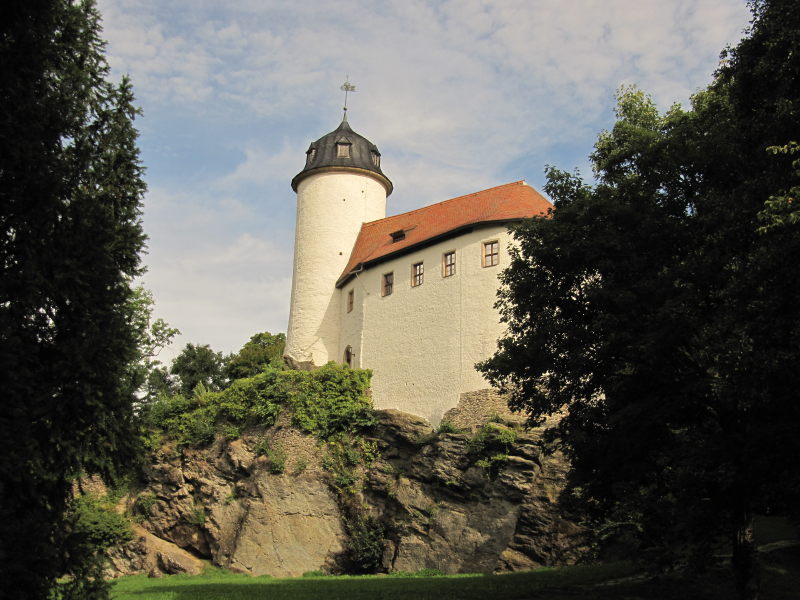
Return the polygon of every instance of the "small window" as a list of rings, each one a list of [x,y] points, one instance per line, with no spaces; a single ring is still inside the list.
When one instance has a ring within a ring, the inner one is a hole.
[[[382,283],[381,295],[386,296],[391,295],[393,291],[393,272],[383,274]]]
[[[392,238],[392,243],[395,243],[401,241],[405,239],[405,231],[403,230],[400,230],[393,232],[390,234]]]
[[[373,151],[371,153],[372,162],[375,167],[380,167],[380,156],[377,152]]]
[[[350,144],[346,143],[337,143],[337,158],[350,158]]]
[[[455,251],[444,253],[443,258],[443,277],[449,277],[455,274],[456,264],[456,260]]]
[[[494,266],[499,264],[499,241],[490,241],[483,244],[484,249],[483,256],[483,266],[486,267]]]
[[[350,290],[348,293],[347,302],[347,311],[348,313],[352,312],[354,305],[354,290]]]
[[[422,262],[412,265],[412,276],[411,283],[412,287],[417,287],[423,283],[424,271],[424,267]]]
[[[344,362],[347,366],[352,367],[353,365],[353,356],[352,347],[348,345],[345,349],[344,354]]]
[[[314,160],[316,156],[317,149],[312,147],[308,150],[307,155],[307,164],[311,164]]]

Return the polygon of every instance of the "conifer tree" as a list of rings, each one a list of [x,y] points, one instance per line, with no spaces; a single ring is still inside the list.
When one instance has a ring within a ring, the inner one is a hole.
[[[44,598],[58,576],[74,572],[82,557],[64,554],[60,527],[73,479],[84,472],[113,477],[134,451],[132,390],[129,365],[137,358],[131,280],[140,270],[140,255],[145,239],[140,222],[140,203],[145,190],[133,123],[137,111],[128,79],[116,85],[109,82],[98,13],[92,0],[34,0],[5,2],[0,9],[0,311],[0,557],[0,573],[5,597]]]

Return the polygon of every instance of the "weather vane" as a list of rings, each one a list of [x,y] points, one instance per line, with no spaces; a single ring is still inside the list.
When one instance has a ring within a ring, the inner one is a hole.
[[[346,77],[346,80],[342,86],[340,86],[340,89],[345,92],[344,115],[346,119],[348,92],[356,92],[356,87],[349,82],[349,73]]]

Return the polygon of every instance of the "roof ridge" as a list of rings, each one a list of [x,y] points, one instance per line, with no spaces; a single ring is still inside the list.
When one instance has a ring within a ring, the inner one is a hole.
[[[475,192],[470,193],[448,199],[404,212],[379,219],[363,223],[362,227],[382,222],[386,222],[390,219],[407,215],[433,207],[459,200],[472,196],[475,196],[502,188],[517,185],[528,185],[524,180],[517,180],[519,181],[510,182]]]

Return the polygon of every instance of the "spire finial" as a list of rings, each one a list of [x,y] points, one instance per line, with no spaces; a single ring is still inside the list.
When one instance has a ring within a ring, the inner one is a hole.
[[[349,82],[349,73],[346,77],[346,80],[342,86],[340,86],[340,89],[345,92],[345,100],[343,109],[344,113],[343,120],[347,121],[347,106],[348,92],[356,92],[356,87]]]

